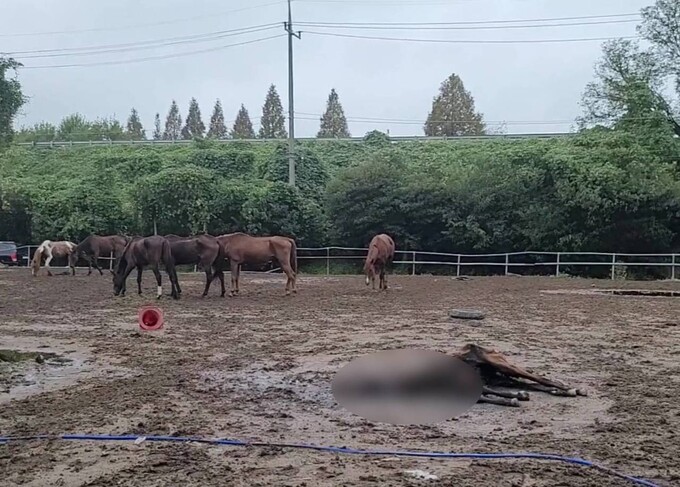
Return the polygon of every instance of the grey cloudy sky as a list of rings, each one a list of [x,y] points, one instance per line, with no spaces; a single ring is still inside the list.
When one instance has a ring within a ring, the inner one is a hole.
[[[320,115],[332,86],[338,90],[353,136],[376,128],[397,135],[422,134],[422,125],[384,121],[366,121],[361,118],[424,121],[441,81],[455,71],[475,97],[477,107],[488,121],[508,121],[507,132],[548,132],[569,130],[572,124],[514,124],[518,121],[570,121],[581,113],[578,103],[585,84],[592,79],[593,67],[601,53],[601,42],[498,44],[472,44],[401,42],[316,35],[310,31],[338,34],[420,39],[507,40],[568,39],[635,35],[636,22],[519,29],[419,30],[368,30],[298,26],[303,38],[295,41],[295,112]],[[221,98],[227,120],[233,120],[241,103],[245,103],[256,126],[268,86],[274,82],[287,109],[287,42],[284,36],[278,38],[196,54],[134,63],[42,69],[21,69],[19,78],[29,98],[17,125],[29,125],[43,120],[57,123],[66,114],[79,112],[89,118],[114,116],[124,121],[132,106],[136,107],[149,134],[156,111],[164,119],[172,99],[176,99],[184,117],[191,96],[198,98],[206,125],[216,98]],[[31,57],[62,52],[16,54],[26,67],[107,62],[179,54],[283,34],[283,25],[267,30],[197,42],[142,49],[140,42],[229,30],[285,21],[286,1],[264,0],[131,0],[103,1],[81,0],[2,0],[3,29],[0,33],[0,53],[128,44],[137,49],[91,55]],[[465,22],[627,14],[654,3],[648,0],[400,0],[294,0],[293,5],[294,22]],[[318,115],[301,115],[296,122],[296,136],[314,136],[318,128]],[[25,34],[76,30],[81,32],[44,35]]]

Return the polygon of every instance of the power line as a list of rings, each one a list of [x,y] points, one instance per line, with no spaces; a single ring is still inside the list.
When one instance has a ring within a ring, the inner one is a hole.
[[[488,25],[466,26],[453,26],[431,25],[415,26],[411,25],[407,26],[391,25],[358,25],[340,24],[301,22],[298,24],[309,27],[349,29],[391,30],[491,30],[522,29],[556,27],[586,26],[593,25],[609,25],[639,22],[639,19],[624,19],[620,20],[608,20],[589,22],[556,23],[548,24],[505,25],[493,26]]]
[[[76,64],[50,65],[25,66],[19,69],[41,69],[58,68],[81,67],[112,65],[133,63],[174,58],[216,51],[232,47],[256,43],[282,37],[286,34],[279,34],[273,36],[265,37],[228,45],[218,46],[210,48],[165,55],[114,61],[110,61]]]
[[[138,24],[116,27],[105,27],[84,29],[60,31],[37,32],[31,33],[0,34],[0,37],[23,37],[74,34],[93,32],[102,32],[128,30],[145,28],[180,23],[214,17],[249,10],[284,4],[286,0],[278,0],[280,1],[254,5],[247,7],[219,12],[216,12],[211,14],[186,18],[150,23]]]
[[[93,50],[81,52],[60,52],[48,54],[36,54],[24,56],[19,56],[19,59],[48,58],[70,56],[83,56],[116,53],[131,52],[169,46],[208,42],[230,37],[266,31],[277,28],[279,24],[272,24],[272,25],[253,28],[249,30],[239,29],[239,32],[209,34],[194,36],[189,36],[181,40],[162,42],[162,40],[154,41],[147,41],[139,44],[131,43],[122,46],[129,46],[109,49]],[[155,41],[155,45],[150,43]]]
[[[639,36],[627,36],[607,37],[585,38],[551,39],[504,40],[464,40],[442,39],[395,38],[391,37],[368,36],[327,32],[307,31],[302,31],[306,34],[322,36],[338,37],[373,40],[408,42],[433,43],[468,44],[522,44],[545,43],[579,42],[596,41],[603,41],[615,39],[633,39],[641,37]]]
[[[532,22],[542,22],[563,21],[580,20],[603,19],[627,17],[635,16],[640,19],[640,15],[637,11],[633,13],[610,14],[602,15],[579,16],[563,17],[520,19],[486,20],[478,21],[466,21],[444,22],[308,22],[302,21],[298,24],[314,23],[328,25],[425,25],[472,25],[495,24],[527,23]]]

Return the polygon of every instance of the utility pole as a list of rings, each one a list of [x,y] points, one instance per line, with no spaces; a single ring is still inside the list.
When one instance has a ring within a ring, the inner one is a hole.
[[[289,145],[288,155],[289,163],[289,184],[295,186],[296,181],[294,153],[294,90],[293,67],[293,37],[300,39],[302,33],[298,32],[296,34],[293,30],[291,6],[291,0],[288,0],[288,21],[283,24],[288,34],[288,64],[289,86],[288,100],[289,102],[289,111],[288,115],[289,121],[289,129],[288,133]]]

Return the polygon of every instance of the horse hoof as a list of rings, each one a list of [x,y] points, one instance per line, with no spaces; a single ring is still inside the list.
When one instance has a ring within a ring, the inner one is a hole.
[[[515,407],[519,407],[520,405],[519,400],[515,398],[512,398],[509,403],[510,406]]]
[[[520,391],[517,393],[519,401],[529,401],[530,399],[529,393],[525,391]]]
[[[584,389],[576,389],[576,393],[577,395],[587,397],[588,395],[587,391]]]
[[[577,396],[577,389],[570,389],[566,391],[566,395],[570,397],[574,397]]]

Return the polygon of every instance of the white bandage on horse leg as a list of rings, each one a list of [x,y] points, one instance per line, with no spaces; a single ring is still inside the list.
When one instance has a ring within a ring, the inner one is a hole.
[[[157,289],[157,295],[158,297],[162,296],[162,286],[158,286]]]

